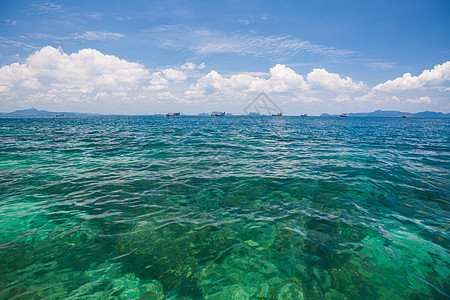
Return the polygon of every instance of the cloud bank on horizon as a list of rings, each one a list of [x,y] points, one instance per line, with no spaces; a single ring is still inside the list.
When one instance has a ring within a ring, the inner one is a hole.
[[[266,73],[255,74],[244,72],[227,75],[208,69],[204,63],[197,65],[189,61],[182,65],[152,71],[138,62],[130,62],[113,55],[106,55],[95,49],[83,49],[69,55],[60,49],[47,46],[32,54],[22,63],[17,62],[0,68],[0,101],[19,105],[19,107],[44,106],[51,107],[51,104],[79,104],[106,107],[121,104],[129,105],[135,103],[148,106],[172,103],[176,107],[185,107],[186,105],[220,107],[225,103],[229,108],[231,104],[237,108],[236,112],[259,93],[263,91],[283,105],[299,106],[314,104],[321,107],[334,103],[345,103],[350,106],[372,103],[422,109],[421,104],[435,104],[443,108],[448,107],[448,97],[450,93],[450,60],[414,76],[409,73],[371,87],[367,84],[344,75],[330,72],[322,68],[313,68],[308,74],[299,74],[284,64],[276,64]]]

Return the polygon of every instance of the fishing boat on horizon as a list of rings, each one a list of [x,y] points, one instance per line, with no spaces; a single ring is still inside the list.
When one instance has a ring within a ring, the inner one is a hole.
[[[212,111],[211,116],[225,116],[225,112],[213,112]]]
[[[172,113],[167,113],[166,116],[181,116],[180,112],[176,112],[178,113],[173,113],[171,114]]]
[[[406,118],[407,116],[405,113],[403,116],[402,114],[402,118]]]
[[[305,117],[309,116],[305,113],[306,114],[302,114],[299,116],[303,117]]]
[[[281,117],[282,115],[282,114],[280,111],[279,113],[273,114],[272,115],[272,116],[277,117]]]
[[[342,113],[341,112],[340,117],[348,117],[348,114],[346,113]]]

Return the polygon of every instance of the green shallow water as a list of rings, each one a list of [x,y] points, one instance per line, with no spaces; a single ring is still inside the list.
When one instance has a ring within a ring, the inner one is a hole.
[[[174,117],[86,117],[88,118],[0,119],[0,299],[368,299],[448,299],[450,295],[449,279],[450,119],[326,118]]]

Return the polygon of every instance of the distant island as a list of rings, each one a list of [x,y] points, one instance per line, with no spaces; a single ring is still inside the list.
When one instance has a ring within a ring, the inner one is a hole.
[[[89,113],[67,112],[51,112],[44,110],[39,110],[34,108],[30,108],[30,109],[21,110],[17,110],[13,112],[7,113],[0,113],[0,117],[52,117],[73,116],[85,116],[98,115],[100,114]]]
[[[391,117],[395,118],[404,116],[410,117],[433,118],[450,118],[450,113],[434,112],[430,111],[426,111],[417,113],[413,113],[396,111],[391,111],[377,110],[373,112],[363,113],[347,113],[346,115],[349,117]],[[336,114],[337,115],[324,113],[319,116],[324,117],[329,117],[334,116],[338,117],[340,115]]]
[[[438,112],[427,111],[416,113],[412,113],[396,111],[391,111],[377,110],[373,112],[363,113],[347,113],[346,115],[349,117],[386,117],[399,118],[405,115],[407,117],[434,118],[450,118],[450,113],[446,113]],[[52,112],[44,110],[40,110],[33,108],[22,110],[17,110],[13,112],[5,113],[0,113],[0,117],[6,118],[11,117],[55,117],[88,116],[99,116],[103,114],[89,113],[67,112]],[[324,113],[319,116],[324,117],[339,117],[339,114],[330,114]],[[248,114],[251,116],[259,116],[259,113],[252,112]],[[209,116],[209,113],[201,113],[197,116]],[[154,114],[151,116],[163,116],[163,114]],[[232,113],[226,113],[226,116],[232,116]]]

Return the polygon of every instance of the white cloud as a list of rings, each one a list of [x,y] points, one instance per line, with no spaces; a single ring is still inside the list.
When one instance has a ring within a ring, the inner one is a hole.
[[[353,99],[348,95],[343,94],[339,95],[335,98],[335,101],[340,102],[349,102]]]
[[[346,49],[340,49],[330,46],[317,44],[291,35],[261,35],[256,29],[249,29],[247,33],[237,32],[233,33],[215,30],[210,30],[202,28],[189,28],[178,26],[171,26],[163,25],[151,29],[143,30],[157,40],[159,45],[163,47],[181,50],[189,50],[199,54],[214,54],[229,53],[241,55],[249,55],[259,57],[275,59],[279,61],[284,60],[290,56],[300,56],[304,59],[305,55],[316,56],[328,56],[334,59],[337,57],[342,58],[356,55],[360,52]],[[253,18],[237,20],[236,21],[245,24],[253,23]],[[269,15],[264,15],[259,18],[264,21],[269,19]]]
[[[430,96],[439,97],[445,96],[445,94],[449,92],[450,78],[450,60],[442,64],[436,66],[430,70],[424,70],[419,76],[413,76],[409,73],[406,73],[401,77],[396,78],[377,85],[370,90],[367,94],[355,98],[356,101],[361,101],[377,103],[398,103],[421,104],[429,104],[433,103]]]
[[[171,100],[176,98],[172,95],[172,93],[167,91],[166,92],[162,92],[158,94],[158,97],[161,99],[166,99]]]
[[[184,96],[189,99],[200,99],[204,97],[204,92],[201,90],[192,88],[185,91]]]
[[[96,94],[94,98],[95,100],[102,99],[107,99],[108,95],[108,93],[104,92],[100,92]]]
[[[224,78],[219,74],[215,71],[211,71],[211,72],[199,79],[196,84],[191,86],[190,90],[186,91],[185,94],[188,97],[198,97],[202,96],[206,94],[212,94],[222,89],[224,85]]]
[[[197,69],[203,69],[207,66],[206,65],[205,63],[200,63],[202,64],[197,65],[191,62],[186,62],[188,63],[183,64],[180,68],[187,71],[191,71]]]
[[[405,73],[402,77],[397,78],[393,80],[389,80],[384,83],[378,85],[373,88],[373,91],[380,92],[389,92],[396,91],[411,90],[431,88],[440,88],[444,84],[448,84],[450,80],[450,60],[440,65],[436,65],[432,70],[424,70],[421,74],[417,76],[413,76],[409,73]]]
[[[287,55],[310,54],[336,56],[345,56],[358,53],[354,51],[338,49],[331,47],[320,45],[294,37],[288,35],[278,36],[263,36],[236,34],[231,35],[205,30],[195,30],[189,35],[190,41],[189,49],[201,54],[218,53],[232,53],[253,55],[261,57],[265,57],[273,54],[286,56]]]
[[[0,93],[5,93],[10,92],[10,88],[8,86],[4,85],[0,85]]]
[[[154,72],[152,75],[152,79],[150,80],[150,84],[148,87],[144,87],[144,90],[161,90],[167,88],[169,83],[167,79],[164,78],[161,72]]]
[[[158,100],[165,100],[174,101],[182,103],[188,103],[190,102],[182,98],[180,98],[176,96],[169,91],[165,91],[158,94],[157,95]]]
[[[181,67],[181,69],[186,70],[192,70],[196,69],[196,65],[195,64],[191,62],[188,62],[184,64]]]
[[[21,91],[23,94],[24,89],[37,90],[44,94],[48,92],[65,94],[70,93],[76,93],[85,94],[93,92],[99,93],[104,90],[125,90],[138,87],[140,82],[149,76],[148,72],[141,64],[129,62],[112,55],[105,55],[94,49],[83,49],[76,53],[67,54],[60,50],[49,46],[41,49],[28,57],[24,63],[14,63],[0,68],[0,90],[4,92],[8,88],[12,91]],[[27,93],[36,93],[31,91]]]
[[[111,40],[116,40],[120,38],[125,38],[126,36],[124,34],[112,32],[92,31],[88,31],[83,33],[76,33],[69,35],[65,36],[61,36],[52,34],[44,33],[29,33],[23,37],[25,37],[29,39],[45,41],[47,43],[51,41],[58,42],[68,40],[86,40],[91,41],[98,40],[102,41]],[[17,46],[16,44],[11,46]]]
[[[377,103],[388,103],[386,104],[393,103],[401,103],[403,98],[405,97],[400,97],[394,94],[378,94],[370,90],[367,94],[353,98],[356,102]]]
[[[152,100],[161,103],[175,102],[202,105],[226,101],[230,107],[252,99],[260,92],[265,92],[279,104],[291,106],[294,111],[296,106],[303,107],[345,107],[401,108],[436,107],[448,105],[448,97],[450,90],[450,62],[443,63],[416,76],[407,73],[401,77],[381,83],[370,89],[362,82],[337,73],[331,73],[324,69],[314,69],[304,75],[297,73],[294,69],[278,63],[266,72],[246,72],[223,74],[213,70],[204,70],[206,65],[187,62],[183,65],[162,68],[151,73],[141,64],[127,61],[112,55],[106,55],[94,49],[83,49],[70,55],[52,47],[45,47],[31,55],[22,63],[14,63],[0,68],[0,102],[11,107],[20,103],[58,103],[62,105],[70,103],[110,103],[133,102],[148,105]]]
[[[262,79],[257,79],[253,81],[249,89],[250,91],[254,91],[277,92],[285,92],[295,90],[302,90],[307,88],[307,85],[304,80],[302,75],[298,74],[293,70],[284,65],[278,64],[270,69],[270,78],[266,80]]]
[[[341,78],[339,74],[330,73],[323,69],[316,69],[307,75],[307,81],[304,77],[285,65],[278,64],[270,69],[270,73],[241,73],[233,75],[229,77],[224,77],[215,71],[212,71],[198,80],[196,84],[191,85],[190,89],[186,92],[186,96],[191,97],[205,96],[211,94],[258,93],[263,91],[267,93],[276,93],[291,94],[293,101],[301,101],[297,96],[301,93],[309,93],[309,95],[302,94],[303,99],[316,99],[315,93],[320,90],[325,91],[332,91],[336,93],[334,97],[344,92],[349,93],[359,92],[367,88],[363,82],[354,82],[350,77]],[[265,76],[270,75],[267,79],[257,75]],[[337,101],[342,101],[342,95]]]
[[[299,94],[301,95],[295,97],[291,99],[292,102],[296,102],[311,103],[319,102],[320,100],[320,98],[312,96],[307,96],[303,94]]]
[[[266,77],[270,76],[270,73],[268,72],[241,72],[238,74],[244,75],[248,75],[258,77]]]
[[[13,64],[5,66],[0,69],[0,84],[1,90],[6,90],[6,88],[10,89],[17,85],[18,86],[23,86],[31,88],[38,88],[40,85],[39,81],[34,77],[35,71],[26,65],[17,63],[13,63]]]
[[[423,96],[415,99],[411,98],[407,98],[405,101],[405,102],[410,103],[432,103],[431,99],[429,99],[431,98],[427,96]]]
[[[313,69],[313,71],[308,74],[307,77],[308,84],[313,88],[325,89],[330,90],[341,90],[358,91],[366,89],[366,85],[362,82],[355,82],[349,77],[341,78],[339,74],[327,72],[325,69]]]
[[[9,48],[13,47],[30,50],[34,50],[38,48],[34,46],[33,45],[22,42],[9,39],[0,36],[0,48]]]
[[[189,97],[195,97],[216,94],[233,95],[237,93],[247,91],[260,79],[249,75],[242,74],[238,74],[234,75],[229,78],[225,78],[215,71],[211,71],[211,72],[199,79],[196,84],[191,86],[191,88],[184,94]]]
[[[170,68],[162,70],[162,71],[164,75],[168,80],[175,81],[183,81],[187,79],[187,77],[185,73],[181,71]]]
[[[73,37],[75,39],[94,40],[108,40],[112,39],[125,38],[125,35],[118,33],[108,32],[92,31],[88,31],[82,34],[74,34]]]
[[[356,101],[368,101],[372,100],[376,96],[374,92],[372,90],[367,93],[367,94],[356,97],[355,98]]]

